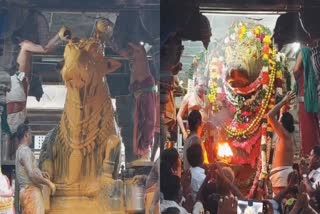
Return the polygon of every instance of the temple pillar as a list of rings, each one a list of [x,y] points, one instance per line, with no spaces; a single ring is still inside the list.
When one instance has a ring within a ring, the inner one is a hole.
[[[181,39],[175,36],[168,39],[161,49],[160,53],[161,57],[160,66],[160,114],[161,112],[160,119],[161,117],[160,124],[160,134],[161,152],[164,148],[164,144],[168,139],[169,134],[171,126],[176,123],[176,110],[175,103],[173,98],[174,80],[174,75],[178,73],[181,69],[180,62],[180,58],[182,54],[183,48]]]
[[[11,79],[9,74],[5,71],[0,71],[0,123],[1,127],[0,132],[0,166],[2,165],[3,153],[8,151],[2,151],[3,139],[2,135],[2,131],[3,121],[1,120],[4,108],[5,108],[6,104],[6,92],[10,91],[11,85]]]

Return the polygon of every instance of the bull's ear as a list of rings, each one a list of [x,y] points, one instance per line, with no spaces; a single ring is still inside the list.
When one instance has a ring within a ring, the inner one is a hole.
[[[113,72],[119,69],[122,65],[119,61],[108,57],[104,57],[104,59],[101,63],[101,68],[105,74]]]

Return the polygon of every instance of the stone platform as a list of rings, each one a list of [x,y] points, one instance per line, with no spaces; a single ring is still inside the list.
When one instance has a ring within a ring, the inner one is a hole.
[[[114,180],[107,177],[101,177],[98,188],[98,192],[91,197],[83,194],[84,192],[79,190],[81,189],[79,185],[75,185],[67,186],[57,185],[57,191],[55,195],[50,197],[50,210],[47,214],[101,214],[108,213],[112,214],[125,213],[125,209],[123,197],[123,182],[120,180]]]
[[[80,214],[91,214],[104,213],[102,208],[97,202],[97,200],[92,200],[86,197],[53,197],[51,200],[51,208],[48,214],[71,214],[75,213]],[[124,213],[122,212],[117,212],[120,213]]]

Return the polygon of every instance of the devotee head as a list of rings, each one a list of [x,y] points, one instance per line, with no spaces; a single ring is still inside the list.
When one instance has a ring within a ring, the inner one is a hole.
[[[176,201],[176,202],[180,202],[182,195],[181,188],[180,179],[178,176],[172,175],[168,177],[166,182],[166,186],[163,190],[163,193],[162,191],[165,200]]]
[[[229,186],[224,179],[217,175],[216,178],[217,193],[223,196],[229,196],[230,194],[230,190]],[[224,175],[230,182],[234,182],[234,178],[235,178],[233,170],[229,167],[224,167],[223,166],[222,171]]]
[[[222,170],[224,174],[230,181],[231,182],[233,183],[235,178],[235,176],[233,170],[229,167],[222,167]]]
[[[311,150],[309,158],[309,170],[312,171],[310,170],[315,170],[319,168],[320,166],[320,145],[317,145]]]
[[[286,130],[290,133],[293,133],[294,131],[294,119],[292,115],[293,114],[288,113],[290,112],[287,112],[283,113],[283,114],[280,120],[281,120],[281,123]]]
[[[211,213],[217,213],[218,205],[219,199],[220,201],[220,196],[217,192],[217,184],[212,180],[207,183],[205,187],[202,191],[202,195],[204,199],[203,203],[205,210],[207,210]]]
[[[166,164],[170,168],[170,172],[173,174],[178,176],[181,177],[181,160],[178,151],[174,148],[168,148],[170,149],[165,149],[162,153],[160,159],[160,166]],[[161,169],[161,174],[162,172],[162,167]]]
[[[163,212],[161,213],[164,214],[180,214],[180,210],[178,208],[174,207],[170,207],[168,208]]]
[[[198,95],[201,96],[205,95],[208,89],[207,78],[203,77],[197,77],[195,81],[195,90]]]
[[[202,148],[200,144],[192,144],[187,150],[187,159],[189,163],[192,167],[201,167],[203,163],[203,157]]]
[[[32,143],[32,138],[29,126],[27,124],[23,123],[24,124],[20,124],[17,129],[16,136],[19,142],[21,143],[28,144],[28,145]]]
[[[200,127],[201,129],[202,123],[202,117],[199,111],[197,110],[193,110],[188,116],[188,122],[189,128],[191,132],[197,132]]]

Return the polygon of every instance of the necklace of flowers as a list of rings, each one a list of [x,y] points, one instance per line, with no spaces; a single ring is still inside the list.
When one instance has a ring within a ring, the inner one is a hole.
[[[230,137],[239,137],[249,135],[255,132],[260,126],[262,118],[265,116],[266,111],[268,107],[269,102],[272,95],[275,78],[276,73],[276,69],[275,65],[276,65],[275,61],[276,57],[276,51],[277,50],[273,49],[269,59],[268,62],[269,65],[266,68],[265,65],[262,69],[262,73],[263,72],[269,73],[269,83],[267,87],[266,93],[263,100],[262,101],[262,106],[260,111],[257,115],[255,119],[245,128],[236,130],[234,127],[230,127],[230,126],[225,127],[225,130],[229,136]]]
[[[224,89],[226,96],[231,103],[238,108],[240,108],[240,109],[244,106],[254,105],[256,108],[261,102],[262,97],[263,98],[264,91],[261,86],[258,89],[255,93],[250,96],[250,98],[245,98],[245,96],[243,95],[233,93],[233,91],[226,85],[228,84],[224,84]]]

